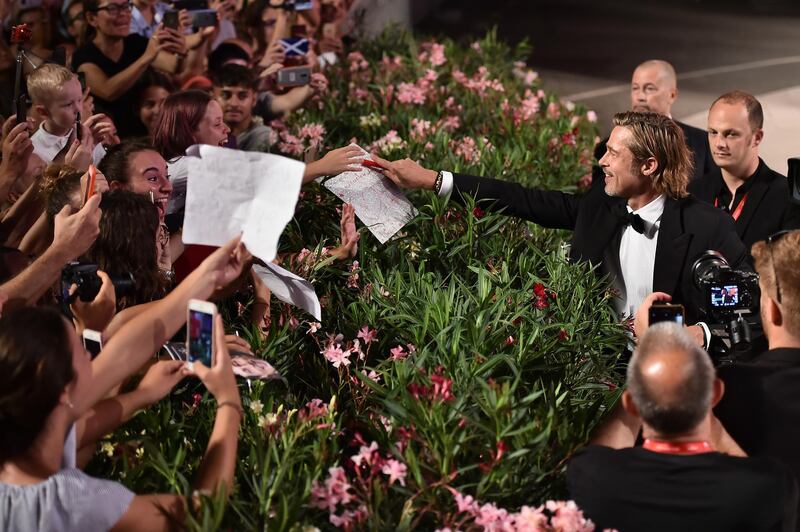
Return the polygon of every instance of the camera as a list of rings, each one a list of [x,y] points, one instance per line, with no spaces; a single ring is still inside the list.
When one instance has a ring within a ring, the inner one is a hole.
[[[760,293],[758,282],[759,278],[755,272],[733,270],[723,256],[717,251],[709,250],[702,253],[692,266],[692,275],[695,286],[702,291],[704,299],[703,311],[711,329],[725,331],[727,338],[727,342],[718,343],[708,350],[713,355],[742,355],[750,351],[752,342],[751,326],[757,323],[759,307]],[[746,319],[754,315],[756,321],[751,323]]]
[[[69,302],[74,301],[76,297],[85,302],[93,301],[99,292],[103,281],[97,274],[98,266],[94,264],[82,264],[78,262],[72,262],[62,269],[61,282],[62,293],[61,295],[62,301]],[[116,276],[110,276],[117,298],[132,294],[135,287],[135,281],[131,272]],[[76,285],[77,289],[71,297],[69,292],[72,285]]]

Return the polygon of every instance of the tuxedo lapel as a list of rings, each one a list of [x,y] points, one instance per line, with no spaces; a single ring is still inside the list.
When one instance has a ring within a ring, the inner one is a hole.
[[[659,228],[653,279],[653,290],[675,295],[685,262],[686,254],[693,236],[692,233],[687,233],[683,226],[681,201],[667,198],[665,202],[664,210]]]

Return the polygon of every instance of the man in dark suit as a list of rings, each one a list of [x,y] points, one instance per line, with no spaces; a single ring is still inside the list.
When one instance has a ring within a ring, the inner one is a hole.
[[[772,457],[781,460],[800,478],[800,389],[800,278],[798,274],[798,251],[800,247],[800,231],[795,230],[773,236],[771,240],[755,244],[752,250],[761,292],[760,309],[764,331],[768,340],[769,350],[759,355],[749,362],[720,368],[719,377],[725,382],[726,394],[714,411],[727,431],[748,455]]]
[[[729,213],[735,221],[736,230],[746,247],[750,249],[755,242],[761,241],[779,230],[800,228],[800,207],[790,202],[788,181],[786,177],[770,169],[759,156],[759,146],[763,139],[763,113],[761,105],[755,97],[743,91],[732,91],[721,96],[711,105],[708,118],[708,135],[711,146],[711,152],[718,167],[701,178],[690,183],[689,190],[694,196]]]
[[[604,172],[604,188],[592,187],[584,196],[527,188],[515,183],[427,169],[408,159],[392,162],[373,157],[386,168],[385,175],[404,188],[429,188],[444,196],[455,188],[457,201],[463,193],[495,202],[490,207],[505,209],[505,213],[531,221],[546,227],[574,230],[570,258],[600,264],[603,272],[608,274],[621,295],[615,306],[621,315],[632,316],[644,297],[654,290],[670,293],[676,303],[683,303],[686,309],[686,319],[696,321],[703,306],[703,294],[693,285],[692,264],[704,250],[719,250],[733,267],[738,267],[747,260],[747,252],[735,232],[731,218],[718,210],[689,196],[686,191],[690,166],[690,156],[681,130],[670,118],[653,113],[626,112],[616,115],[606,154],[600,162]]]
[[[671,108],[678,94],[676,73],[672,65],[664,60],[649,60],[637,66],[633,73],[631,84],[631,110],[639,112],[654,112],[671,118]],[[693,169],[690,181],[701,177],[716,167],[710,153],[707,133],[702,130],[677,121],[684,134],[687,145],[693,156]],[[595,158],[598,162],[606,152],[607,138],[598,143],[594,152]],[[593,184],[602,183],[604,177],[602,169],[599,165],[595,165],[592,172]]]

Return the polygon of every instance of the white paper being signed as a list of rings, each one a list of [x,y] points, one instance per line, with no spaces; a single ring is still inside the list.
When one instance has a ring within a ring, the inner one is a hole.
[[[221,246],[240,233],[248,251],[265,262],[271,262],[276,256],[279,237],[294,214],[305,166],[299,161],[275,155],[241,151],[206,145],[190,147],[187,153],[188,172],[185,215],[182,238],[185,243]]]
[[[253,268],[256,273],[270,290],[272,294],[282,301],[293,305],[306,311],[315,317],[317,321],[321,321],[321,306],[312,284],[308,281],[292,273],[273,263],[266,263],[266,266],[254,265]]]
[[[363,167],[357,171],[350,171],[342,173],[326,181],[323,185],[345,202],[353,205],[355,213],[362,222],[382,244],[386,242],[406,224],[416,216],[418,212],[397,186],[378,171]],[[372,160],[368,153],[362,149],[365,159]]]

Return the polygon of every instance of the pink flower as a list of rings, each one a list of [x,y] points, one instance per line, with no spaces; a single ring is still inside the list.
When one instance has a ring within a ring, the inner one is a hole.
[[[534,508],[527,506],[522,506],[519,512],[513,515],[515,528],[516,532],[542,532],[548,529],[548,517],[542,512],[541,508]]]
[[[446,131],[452,132],[459,128],[461,124],[460,117],[456,116],[446,116],[444,119],[440,120],[438,124],[437,129],[442,129]]]
[[[484,530],[491,531],[495,531],[506,530],[505,525],[507,525],[510,530],[510,522],[511,518],[506,510],[499,508],[494,504],[490,503],[485,503],[478,511],[475,520],[476,524],[484,527]]]
[[[560,329],[558,335],[559,342],[560,341],[565,341],[569,339],[569,335],[567,331],[564,329]]]
[[[476,41],[471,44],[471,48],[476,51],[479,52],[481,52],[482,48],[480,42],[478,41]]]
[[[310,505],[315,508],[326,509],[331,513],[335,511],[337,504],[347,504],[352,500],[352,496],[349,492],[351,486],[347,481],[344,469],[340,467],[331,467],[329,470],[329,478],[325,480],[324,485],[315,480],[312,488]]]
[[[373,370],[372,371],[371,369],[367,375],[368,378],[374,382],[379,382],[381,378],[380,374]]]
[[[399,345],[398,346],[390,350],[391,358],[393,360],[401,360],[405,359],[408,355],[404,350],[403,346]]]
[[[434,133],[431,122],[427,120],[413,118],[411,121],[411,128],[410,135],[411,139],[417,141],[421,141],[430,134]]]
[[[598,118],[596,113],[592,110],[588,110],[586,114],[586,117],[589,122],[593,123],[597,122]]]
[[[444,377],[444,376],[435,374],[430,376],[430,379],[433,385],[432,399],[438,399],[442,401],[451,401],[454,397],[452,393],[452,380]]]
[[[309,140],[312,146],[318,146],[322,141],[326,131],[323,125],[316,123],[310,123],[303,126],[298,133],[299,138]]]
[[[369,63],[360,52],[355,51],[348,54],[347,59],[350,64],[350,72],[356,72],[360,70],[365,70],[369,67]]]
[[[547,113],[548,117],[552,119],[556,119],[560,117],[560,105],[556,102],[552,102],[548,104]]]
[[[378,444],[374,441],[368,446],[361,446],[358,454],[351,457],[351,459],[358,468],[363,464],[366,465],[372,465],[381,457],[377,456]]]
[[[358,272],[360,267],[359,261],[353,261],[353,262],[350,268],[350,273],[347,279],[346,284],[347,288],[359,289],[359,279],[360,277]]]
[[[286,129],[280,132],[281,141],[278,146],[280,151],[286,154],[299,156],[303,154],[305,150],[305,146],[301,139],[294,135],[290,134]]]
[[[434,66],[439,66],[443,65],[446,61],[445,52],[445,46],[441,44],[436,43],[432,43],[430,47],[430,63]]]
[[[346,366],[350,365],[351,361],[349,359],[351,351],[349,350],[343,351],[338,343],[328,346],[324,351],[320,351],[325,357],[335,368],[339,368],[342,364]]]
[[[364,325],[359,331],[356,338],[362,339],[365,343],[365,344],[369,344],[378,339],[376,329],[370,329],[368,325]]]
[[[400,83],[397,87],[397,93],[396,98],[398,102],[406,104],[412,104],[421,105],[425,103],[426,99],[425,90],[417,85],[410,83]]]
[[[328,405],[324,403],[320,398],[314,398],[305,405],[305,410],[301,411],[301,416],[304,419],[313,419],[317,417],[323,417],[328,415],[329,409]]]
[[[547,501],[546,508],[555,514],[550,518],[550,523],[554,530],[561,532],[590,532],[594,530],[594,526],[592,522],[584,518],[583,513],[577,506],[574,501]]]
[[[396,130],[390,130],[387,134],[370,145],[367,151],[372,152],[376,151],[383,152],[389,152],[395,150],[401,150],[406,148],[406,143],[398,134]]]
[[[464,495],[457,491],[454,491],[454,497],[456,502],[457,508],[458,513],[466,513],[473,514],[477,513],[479,508],[479,504],[475,501],[473,497],[469,495]]]
[[[460,141],[451,141],[450,146],[453,150],[456,156],[462,157],[466,162],[479,162],[481,154],[477,147],[476,141],[471,137],[465,137]]]
[[[387,459],[381,469],[382,473],[389,476],[389,484],[392,485],[395,481],[399,482],[401,486],[405,486],[405,479],[407,472],[407,466],[395,459]]]
[[[309,329],[306,334],[313,334],[317,332],[321,326],[322,325],[318,322],[309,322]]]
[[[505,342],[507,346],[509,346],[514,345],[515,341],[514,337],[512,336],[508,336]]]
[[[412,343],[407,343],[406,346],[408,350],[409,354],[417,352],[416,351],[416,346]]]

